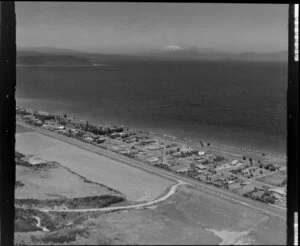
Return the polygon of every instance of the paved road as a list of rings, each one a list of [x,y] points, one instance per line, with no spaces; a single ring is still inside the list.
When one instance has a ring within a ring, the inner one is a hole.
[[[128,157],[121,155],[110,150],[104,149],[100,147],[75,139],[46,130],[36,127],[32,126],[22,122],[16,122],[20,125],[29,128],[38,132],[57,139],[74,145],[79,147],[109,158],[123,163],[155,174],[168,179],[175,180],[180,180],[185,182],[195,187],[199,190],[213,197],[218,197],[224,200],[243,205],[256,210],[260,211],[269,215],[275,216],[281,219],[286,220],[286,210],[282,208],[277,207],[268,205],[261,202],[255,201],[236,194],[229,191],[206,184],[185,176],[162,169]]]

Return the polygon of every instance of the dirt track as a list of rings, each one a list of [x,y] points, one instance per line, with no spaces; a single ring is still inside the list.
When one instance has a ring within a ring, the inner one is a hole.
[[[167,178],[176,180],[180,179],[194,186],[203,193],[208,194],[213,197],[219,197],[219,198],[243,205],[249,208],[254,209],[279,218],[285,221],[285,212],[284,210],[255,201],[249,199],[224,190],[200,183],[190,178],[186,177],[163,170],[147,165],[133,159],[128,158],[107,150],[102,149],[86,143],[72,139],[50,132],[45,131],[35,127],[29,126],[23,123],[19,123],[22,125],[43,134],[48,136],[65,142],[79,147],[83,149],[87,149],[91,152],[108,157],[108,158],[119,161],[130,166],[133,166]]]
[[[155,200],[148,202],[140,204],[131,205],[125,206],[107,207],[103,208],[99,208],[81,209],[37,209],[43,212],[96,212],[94,211],[103,212],[111,212],[119,210],[135,209],[139,209],[144,207],[153,205],[160,202],[164,201],[174,194],[175,193],[178,186],[186,184],[186,183],[182,181],[178,181],[178,183],[174,185],[170,188],[169,192],[163,196]]]

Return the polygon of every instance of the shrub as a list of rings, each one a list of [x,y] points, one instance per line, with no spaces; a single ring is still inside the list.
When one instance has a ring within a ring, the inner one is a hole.
[[[224,160],[226,159],[222,156],[216,156],[215,159],[216,162],[219,162]]]
[[[266,196],[265,198],[264,196],[264,201],[268,203],[274,204],[275,202],[275,197],[273,196]]]
[[[272,195],[273,194],[269,191],[265,191],[262,195],[262,198],[267,197]]]
[[[283,186],[287,184],[287,179],[285,179],[281,182],[281,186]]]

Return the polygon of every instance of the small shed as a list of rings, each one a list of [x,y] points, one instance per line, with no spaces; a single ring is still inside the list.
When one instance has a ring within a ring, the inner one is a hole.
[[[205,154],[205,152],[203,151],[198,151],[198,156],[204,156]]]

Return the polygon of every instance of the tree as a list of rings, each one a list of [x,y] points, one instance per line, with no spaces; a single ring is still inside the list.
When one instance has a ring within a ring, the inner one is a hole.
[[[70,138],[71,134],[72,136],[71,129],[68,129],[68,135]]]
[[[225,158],[222,156],[216,156],[215,161],[218,162],[223,161]]]
[[[87,120],[85,126],[85,131],[88,131],[89,124]]]
[[[207,143],[207,146],[210,146],[210,143]]]
[[[243,156],[243,160],[246,160],[246,158],[247,157]]]
[[[262,168],[263,168],[263,164],[260,164],[259,167]]]
[[[274,204],[275,202],[275,197],[273,196],[266,196],[265,198],[264,196],[264,201],[269,203]]]

